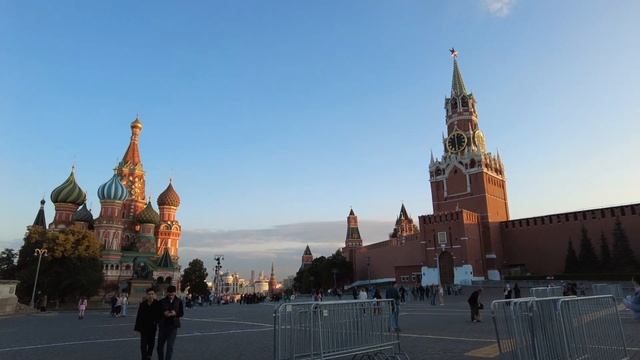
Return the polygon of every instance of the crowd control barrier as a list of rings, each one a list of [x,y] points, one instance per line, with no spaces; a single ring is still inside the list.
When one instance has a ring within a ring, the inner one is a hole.
[[[592,284],[592,289],[593,295],[613,295],[616,299],[620,300],[624,298],[624,295],[621,284]]]
[[[563,287],[557,286],[552,286],[550,287],[539,287],[531,288],[529,291],[530,296],[536,298],[540,298],[559,297],[563,296]]]
[[[392,300],[383,300],[339,301],[295,303],[284,303],[274,310],[274,360],[294,360],[329,359],[341,357],[387,359],[409,359],[400,349],[399,334],[390,329],[390,316],[394,305]]]
[[[615,299],[611,296],[594,296],[590,297],[568,297],[530,298],[494,301],[491,306],[498,347],[503,359],[526,360],[556,360],[597,359],[620,360],[629,359]]]

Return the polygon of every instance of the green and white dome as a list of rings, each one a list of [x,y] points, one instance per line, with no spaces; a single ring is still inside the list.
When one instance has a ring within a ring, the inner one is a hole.
[[[74,204],[79,206],[85,203],[86,199],[86,194],[79,186],[76,182],[75,177],[74,170],[72,170],[68,178],[60,185],[53,190],[51,194],[51,200],[54,204],[59,203],[63,203]]]

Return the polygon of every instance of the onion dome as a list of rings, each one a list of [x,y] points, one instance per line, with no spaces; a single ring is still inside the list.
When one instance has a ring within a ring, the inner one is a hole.
[[[160,220],[159,214],[153,209],[151,201],[149,200],[146,206],[143,210],[138,213],[136,219],[138,223],[143,224],[158,224]]]
[[[94,220],[92,215],[88,208],[87,207],[85,202],[82,207],[74,213],[73,217],[73,221],[76,222],[81,222],[88,223],[92,224]]]
[[[97,194],[100,200],[117,201],[123,201],[127,199],[128,195],[128,191],[126,187],[121,183],[117,174],[114,174],[112,178],[108,181],[99,187]]]
[[[52,191],[50,198],[54,204],[58,203],[62,203],[75,204],[79,206],[85,202],[86,198],[86,194],[79,186],[75,180],[75,176],[73,168],[68,178],[60,185]]]
[[[143,126],[141,120],[140,122],[139,117],[137,114],[135,120],[130,124],[131,128],[142,129]]]
[[[168,187],[161,193],[157,200],[158,206],[167,206],[178,207],[180,204],[180,198],[174,189],[170,180]]]

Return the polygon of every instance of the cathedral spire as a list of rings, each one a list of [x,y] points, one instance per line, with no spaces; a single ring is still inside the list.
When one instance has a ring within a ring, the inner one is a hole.
[[[136,166],[141,165],[140,155],[138,146],[139,138],[140,133],[143,127],[142,123],[139,119],[137,114],[135,120],[130,124],[131,130],[131,138],[130,143],[123,157],[121,164],[126,165]]]
[[[42,228],[42,229],[46,229],[46,224],[44,208],[45,202],[44,197],[40,202],[40,208],[35,219],[33,223],[33,226],[38,226]]]

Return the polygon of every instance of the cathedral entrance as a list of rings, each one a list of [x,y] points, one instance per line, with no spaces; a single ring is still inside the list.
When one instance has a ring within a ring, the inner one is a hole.
[[[440,283],[442,286],[451,285],[454,283],[454,264],[453,257],[451,253],[447,251],[442,251],[439,256],[439,265]]]

